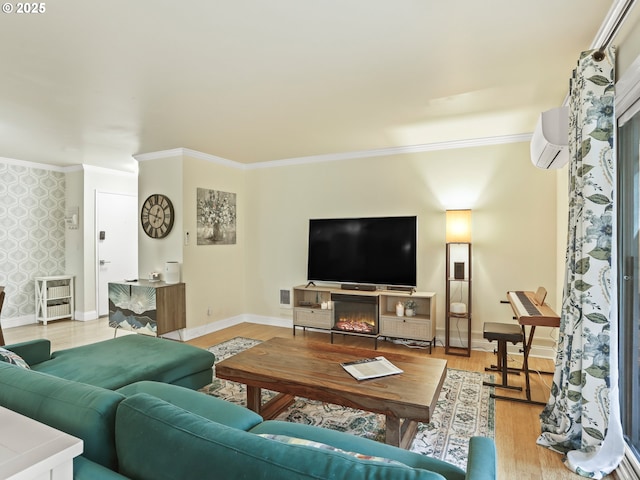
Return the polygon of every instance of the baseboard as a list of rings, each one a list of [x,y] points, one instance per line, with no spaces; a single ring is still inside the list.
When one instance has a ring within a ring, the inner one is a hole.
[[[290,318],[279,318],[264,316],[248,314],[243,317],[245,317],[244,321],[250,323],[254,323],[264,325],[281,327],[288,328],[293,328],[293,320]]]
[[[36,324],[38,323],[35,318],[35,314],[22,316],[2,319],[1,324],[3,328],[10,328]],[[79,321],[87,321],[94,320],[98,319],[97,312],[85,312],[81,313],[76,311],[74,314],[74,320]]]
[[[268,326],[274,326],[286,328],[293,328],[292,318],[281,318],[251,314],[243,314],[196,327],[184,329],[176,332],[171,332],[162,336],[181,341],[188,341],[198,337],[243,323],[251,323]],[[555,345],[547,344],[543,341],[534,343],[530,356],[555,360],[556,354]],[[2,328],[8,328],[27,325],[36,323],[34,314],[21,317],[16,317],[2,320]],[[472,350],[489,351],[494,351],[496,347],[495,343],[486,341],[480,334],[472,333]],[[80,316],[77,311],[75,320],[86,321],[97,319],[97,312],[93,312],[85,312]],[[436,340],[436,345],[444,345],[445,336],[443,331],[438,330]],[[516,355],[520,354],[521,345],[509,345],[508,350],[510,354]],[[458,339],[454,336],[452,340],[452,346],[462,346],[457,344]]]
[[[268,326],[274,326],[286,328],[293,328],[293,322],[291,318],[281,318],[251,314],[243,314],[236,316],[221,320],[197,327],[184,330],[182,336],[175,334],[175,339],[179,340],[186,341],[211,333],[243,323],[251,323]],[[539,342],[534,342],[530,355],[532,357],[537,357],[555,360],[556,354],[555,345],[548,344],[543,340]],[[488,351],[491,352],[495,350],[496,344],[486,340],[478,333],[472,333],[472,350]],[[508,348],[509,353],[515,355],[521,354],[520,350],[523,345],[509,345]],[[445,336],[443,330],[437,332],[436,341],[436,345],[444,345]],[[452,346],[458,346],[456,340],[455,336],[452,340]]]
[[[530,353],[530,357],[536,357],[548,359],[555,361],[556,355],[556,350],[555,345],[552,340],[548,340],[544,338],[540,339],[536,337]],[[492,352],[496,350],[497,346],[495,342],[490,342],[483,338],[481,333],[472,332],[471,345],[472,350],[488,351]],[[522,344],[513,345],[509,343],[508,348],[508,354],[517,355],[521,354]],[[445,339],[445,334],[444,329],[437,331],[437,344],[444,345]],[[461,347],[462,344],[455,334],[451,339],[451,345],[454,347]],[[466,342],[466,332],[463,332],[464,339]]]
[[[556,352],[555,347],[542,345],[537,345],[534,341],[529,356],[537,358],[543,358],[555,361],[556,357]],[[476,350],[491,351],[496,350],[497,346],[495,342],[489,342],[483,338],[475,342],[472,341],[472,349]],[[512,355],[521,355],[522,344],[514,345],[509,344],[507,348],[508,353]]]
[[[97,311],[80,312],[76,311],[75,313],[74,311],[74,320],[81,321],[86,321],[95,320],[99,318]]]
[[[283,319],[265,316],[250,314],[243,314],[220,320],[204,325],[183,330],[181,336],[175,332],[165,335],[168,338],[172,338],[177,340],[186,341],[190,340],[243,323],[253,323],[261,325],[275,326],[288,328],[292,328],[292,319]]]
[[[27,315],[19,317],[6,318],[1,321],[2,328],[9,328],[23,326],[32,324],[36,324],[35,314],[30,314],[32,315]]]

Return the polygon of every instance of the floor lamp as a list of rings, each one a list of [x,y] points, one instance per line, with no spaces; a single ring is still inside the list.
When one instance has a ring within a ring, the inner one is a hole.
[[[472,307],[471,303],[472,283],[471,218],[471,210],[446,210],[446,285],[445,350],[447,354],[470,356],[471,352],[471,329]],[[462,338],[459,331],[460,321],[466,322],[466,343]],[[454,323],[458,334],[458,341],[456,345],[452,345],[452,338]]]

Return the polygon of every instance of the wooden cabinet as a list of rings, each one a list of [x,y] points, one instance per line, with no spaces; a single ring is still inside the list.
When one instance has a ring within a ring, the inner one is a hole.
[[[293,288],[293,332],[295,336],[296,327],[330,330],[333,325],[333,313],[331,307],[331,288],[308,287],[301,286]]]
[[[436,323],[435,292],[398,293],[381,293],[380,301],[379,336],[417,340],[429,343],[429,352],[435,343],[436,333]],[[414,305],[413,312],[407,309],[407,305],[411,300]],[[397,308],[399,302],[403,306],[400,313]]]
[[[185,283],[170,284],[140,280],[136,282],[109,283],[109,326],[116,328],[125,328],[159,336],[167,333],[186,328]]]
[[[65,318],[73,319],[74,309],[74,277],[66,275],[35,277],[35,316],[37,321],[41,321],[45,326],[50,321]]]
[[[378,324],[374,335],[366,335],[376,338],[380,336],[428,342],[430,350],[435,342],[436,334],[436,311],[435,292],[422,292],[412,293],[386,290],[370,291],[345,290],[335,287],[298,286],[293,288],[293,328],[294,336],[297,327],[318,329],[331,331],[334,326],[334,305],[331,300],[332,294],[343,294],[375,297],[378,304],[376,320]],[[410,300],[414,305],[413,313],[409,312],[405,307]],[[396,308],[399,301],[402,305],[402,315],[398,316]],[[341,331],[337,333],[349,334]]]

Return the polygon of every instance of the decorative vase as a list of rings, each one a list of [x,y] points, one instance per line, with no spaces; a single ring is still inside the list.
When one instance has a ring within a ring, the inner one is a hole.
[[[222,227],[218,224],[217,223],[213,225],[212,240],[216,241],[220,241],[223,239],[224,233]]]
[[[415,314],[415,312],[413,308],[405,308],[405,316],[409,317],[413,317]]]

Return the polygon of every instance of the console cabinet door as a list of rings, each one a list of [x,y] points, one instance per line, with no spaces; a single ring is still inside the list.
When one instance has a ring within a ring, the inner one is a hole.
[[[330,310],[314,309],[296,308],[294,311],[294,325],[314,328],[327,329],[332,329],[332,316]]]
[[[416,340],[431,341],[433,337],[432,332],[432,324],[431,320],[427,320],[415,318],[401,317],[403,318],[380,316],[380,335],[398,338],[404,338]]]
[[[185,283],[167,284],[160,282],[150,282],[140,281],[136,283],[108,283],[109,299],[109,326],[116,328],[124,328],[139,331],[143,331],[149,334],[163,335],[186,327]]]

